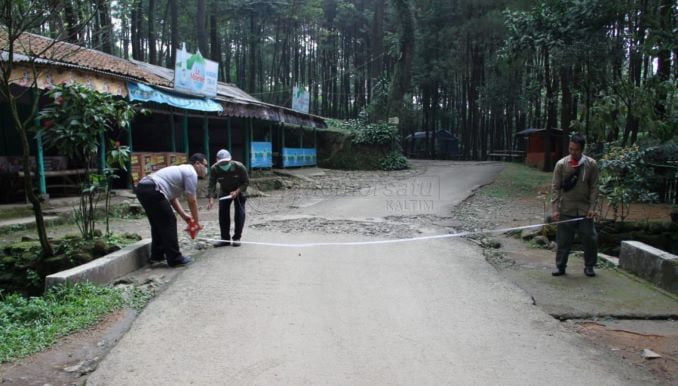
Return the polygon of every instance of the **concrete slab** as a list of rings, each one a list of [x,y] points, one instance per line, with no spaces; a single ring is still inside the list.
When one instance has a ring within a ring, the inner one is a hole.
[[[86,264],[53,274],[46,277],[45,285],[46,289],[59,284],[81,282],[89,282],[102,284],[110,282],[114,280],[138,269],[145,265],[150,254],[151,239],[143,239],[116,252],[94,260]]]
[[[556,277],[550,276],[554,265],[554,252],[539,248],[530,248],[521,240],[509,237],[500,237],[503,246],[499,251],[504,255],[505,259],[488,259],[501,273],[509,278],[533,297],[536,304],[552,316],[563,319],[581,319],[602,317],[663,319],[678,316],[678,298],[656,287],[651,283],[616,268],[611,264],[596,269],[598,275],[592,279],[583,274],[584,263],[581,254],[573,253],[570,257],[566,276]]]
[[[620,256],[620,268],[628,271],[651,282],[656,285],[674,294],[678,295],[678,256],[637,241],[622,241]]]
[[[549,269],[508,269],[503,272],[534,297],[537,305],[553,316],[560,319],[574,319],[608,317],[650,319],[672,318],[678,316],[678,302],[665,294],[656,290],[648,283],[633,278],[615,269],[597,269],[598,274],[594,279],[583,275],[583,259],[571,258],[571,268],[565,277],[552,277]]]
[[[279,169],[273,169],[273,173],[282,176],[295,177],[305,179],[312,179],[313,177],[326,175],[324,169],[316,167],[299,167],[301,168]]]

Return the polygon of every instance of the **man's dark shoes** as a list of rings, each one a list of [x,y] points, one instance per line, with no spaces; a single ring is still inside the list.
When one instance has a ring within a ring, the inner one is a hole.
[[[215,248],[227,246],[231,245],[230,241],[218,241],[213,245]]]
[[[584,274],[589,277],[593,277],[597,275],[596,274],[593,268],[594,267],[585,267],[584,270]]]
[[[552,272],[552,276],[562,276],[566,274],[566,273],[565,269],[557,268],[553,271]]]
[[[193,259],[189,257],[185,256],[181,256],[180,258],[171,262],[168,262],[168,266],[173,267],[179,267],[188,265],[192,263],[193,263]]]
[[[242,245],[241,244],[240,240],[233,240],[232,244],[234,247],[238,247]]]
[[[166,258],[162,257],[155,257],[151,256],[147,261],[148,264],[151,265],[158,263],[164,262]]]

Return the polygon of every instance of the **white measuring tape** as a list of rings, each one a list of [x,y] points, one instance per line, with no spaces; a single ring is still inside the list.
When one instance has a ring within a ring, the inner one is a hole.
[[[466,236],[475,234],[496,233],[504,233],[509,231],[526,229],[550,225],[555,225],[565,223],[581,221],[583,217],[569,219],[556,222],[528,225],[524,226],[481,231],[463,232],[448,234],[426,236],[407,238],[369,241],[330,242],[308,243],[282,243],[268,242],[246,241],[238,241],[242,244],[281,247],[294,247],[301,248],[321,246],[345,246],[366,245],[385,244],[437,239],[449,238]],[[226,240],[206,238],[197,238],[199,240],[211,242],[232,242],[232,240]]]

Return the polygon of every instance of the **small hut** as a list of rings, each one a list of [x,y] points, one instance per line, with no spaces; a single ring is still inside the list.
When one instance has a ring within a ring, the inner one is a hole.
[[[546,129],[529,128],[516,133],[516,143],[519,148],[526,151],[525,164],[543,169],[545,161]],[[562,129],[556,128],[551,129],[550,142],[551,156],[554,166],[556,161],[563,157],[563,133]]]

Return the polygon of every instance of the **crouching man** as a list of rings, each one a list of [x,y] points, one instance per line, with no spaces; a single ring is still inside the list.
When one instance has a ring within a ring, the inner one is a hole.
[[[199,220],[197,198],[198,177],[202,178],[206,176],[209,166],[204,154],[196,153],[189,158],[189,164],[170,166],[161,169],[141,179],[135,190],[136,196],[146,212],[151,228],[152,240],[150,262],[157,262],[166,260],[170,267],[184,266],[192,263],[192,259],[181,254],[178,242],[176,217],[174,211],[189,225],[194,220],[200,230],[201,227]],[[185,192],[189,207],[190,215],[184,210],[179,199]]]

